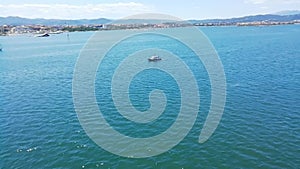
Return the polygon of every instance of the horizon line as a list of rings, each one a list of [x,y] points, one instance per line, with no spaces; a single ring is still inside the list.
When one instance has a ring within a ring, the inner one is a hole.
[[[5,18],[14,17],[18,18],[31,19],[36,19],[53,20],[95,20],[99,19],[116,20],[125,20],[128,16],[120,18],[114,18],[116,19],[106,17],[92,18],[45,18],[31,17],[15,16],[12,15],[8,16],[0,16],[0,17]],[[190,18],[186,19],[178,18],[185,21],[190,20],[208,20],[225,19],[229,19],[240,18],[252,16],[267,15],[285,16],[289,16],[286,14],[277,14],[280,12],[275,12],[277,13],[261,13],[245,15],[237,16],[227,17],[223,17],[205,18]],[[289,14],[292,15],[296,15],[300,14],[300,10],[298,14]],[[158,18],[157,20],[159,20]]]

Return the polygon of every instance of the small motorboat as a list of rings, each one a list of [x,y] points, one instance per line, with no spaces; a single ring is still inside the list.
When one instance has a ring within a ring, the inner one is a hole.
[[[43,33],[45,34],[38,35],[35,37],[47,37],[51,36],[47,33]]]
[[[154,62],[162,60],[159,56],[155,55],[153,56],[152,56],[149,58],[148,59],[149,62]]]

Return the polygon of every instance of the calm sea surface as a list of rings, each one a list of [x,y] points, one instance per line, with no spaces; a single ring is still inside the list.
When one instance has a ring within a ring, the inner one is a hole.
[[[210,85],[208,75],[200,61],[195,59],[190,51],[181,46],[171,39],[152,35],[142,35],[130,38],[116,46],[108,53],[98,71],[96,79],[96,98],[106,119],[117,131],[130,136],[144,138],[158,134],[169,128],[176,118],[180,105],[179,88],[174,79],[164,72],[150,69],[144,71],[135,76],[129,88],[129,96],[134,106],[142,112],[149,108],[148,96],[152,89],[159,89],[164,90],[168,100],[165,111],[159,119],[149,124],[136,124],[121,117],[114,107],[110,90],[110,79],[119,62],[130,53],[148,47],[160,47],[176,54],[185,61],[196,77],[201,95],[201,103],[196,123],[184,140],[172,149],[158,156],[141,159],[135,159],[120,157],[104,150],[97,145],[86,135],[77,118],[72,99],[72,82],[74,68],[81,49],[94,32],[73,33],[53,35],[47,38],[39,38],[27,35],[4,37],[0,37],[3,50],[0,54],[0,168],[6,169],[11,168],[107,168],[159,168],[181,169],[198,168],[299,168],[300,164],[300,31],[300,25],[287,26],[255,27],[206,27],[200,28],[212,42],[216,49],[223,64],[227,82],[227,98],[223,117],[217,129],[211,138],[203,144],[198,144],[198,137],[205,121],[210,104]]]

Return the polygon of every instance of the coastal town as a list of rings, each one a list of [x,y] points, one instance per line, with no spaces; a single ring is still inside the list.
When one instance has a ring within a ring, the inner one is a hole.
[[[126,24],[96,24],[74,25],[43,25],[39,24],[25,25],[0,25],[0,36],[5,36],[23,34],[57,34],[65,32],[91,31],[119,30],[124,29],[140,29],[163,28],[185,27],[192,26],[264,26],[281,25],[285,25],[300,24],[300,20],[294,20],[292,21],[282,22],[270,21],[266,21],[244,22],[197,22],[193,23],[189,22],[169,22],[157,24],[144,23]]]

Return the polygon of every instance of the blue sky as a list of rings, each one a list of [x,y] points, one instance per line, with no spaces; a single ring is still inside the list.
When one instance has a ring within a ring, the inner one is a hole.
[[[300,0],[73,0],[71,1],[63,0],[0,0],[0,16],[18,16],[30,18],[47,18],[64,19],[101,18],[103,17],[112,19],[116,19],[139,13],[160,13],[172,15],[184,19],[199,19],[222,18],[226,18],[235,17],[258,14],[274,13],[279,11],[290,10],[300,10]]]

